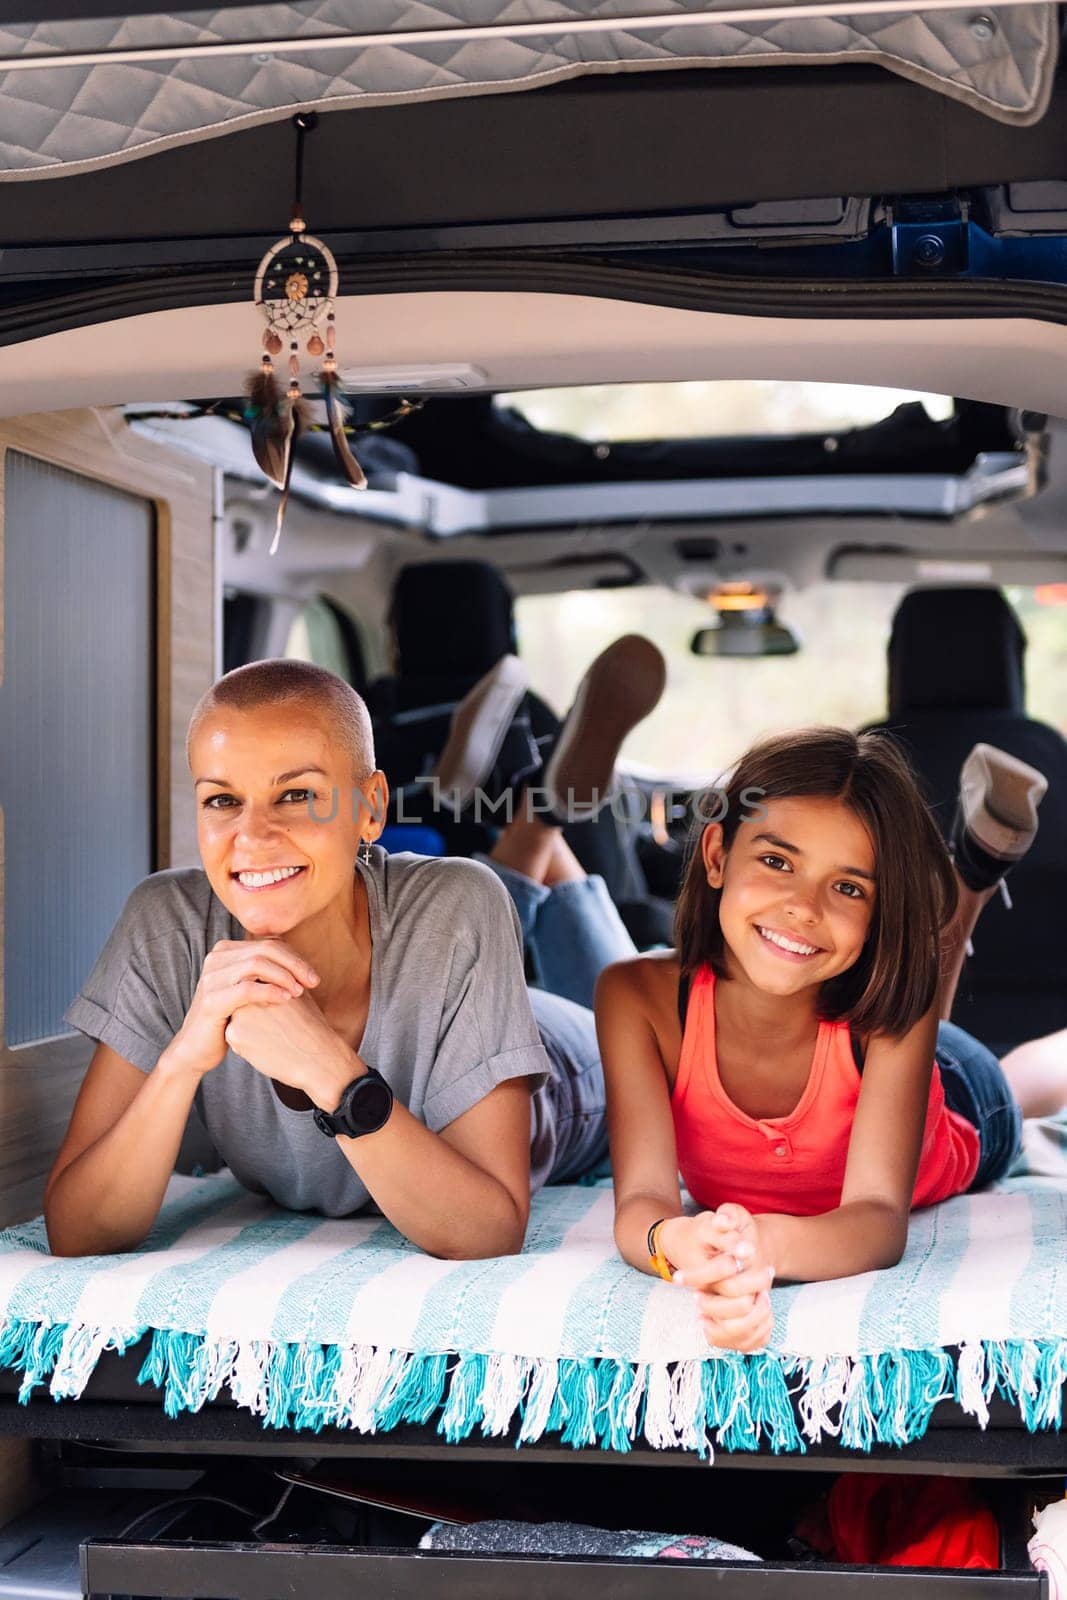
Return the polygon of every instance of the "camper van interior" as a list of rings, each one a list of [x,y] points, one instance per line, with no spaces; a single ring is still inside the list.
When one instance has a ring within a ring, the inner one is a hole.
[[[197,1322],[196,1294],[225,1288],[238,1327],[258,1223],[191,1118],[174,1201],[203,1232],[204,1272],[181,1278],[178,1224],[147,1313],[139,1257],[55,1262],[34,1218],[93,1045],[62,1018],[137,882],[199,860],[184,737],[196,700],[223,671],[271,656],[315,661],[351,682],[371,707],[380,764],[407,798],[435,764],[456,702],[510,648],[528,667],[532,718],[556,726],[592,656],[623,633],[646,633],[667,657],[667,693],[623,749],[620,800],[574,846],[604,879],[640,949],[666,945],[698,793],[757,736],[812,722],[891,729],[907,746],[942,828],[950,826],[961,759],[978,739],[1008,748],[1050,777],[1037,844],[975,936],[953,1018],[999,1051],[1067,1027],[1067,957],[1060,931],[1067,862],[1067,83],[1056,69],[1056,6],[949,12],[960,70],[895,39],[851,40],[829,59],[795,47],[785,66],[708,59],[714,25],[657,71],[587,71],[545,56],[543,87],[528,64],[435,62],[423,37],[396,45],[396,86],[353,83],[277,43],[197,62],[194,50],[242,40],[251,8],[226,5],[188,41],[138,3],[119,27],[91,2],[32,17],[0,4],[0,967],[0,1596],[106,1594],[248,1598],[365,1586],[450,1597],[506,1588],[568,1598],[590,1584],[627,1597],[716,1582],[730,1596],[872,1591],[1051,1596],[1026,1554],[1033,1510],[1063,1493],[1065,1126],[1053,1119],[1027,1129],[1028,1188],[1009,1192],[972,1234],[937,1234],[901,1288],[886,1343],[835,1355],[834,1328],[859,1321],[860,1279],[807,1314],[814,1344],[775,1367],[752,1358],[661,1361],[600,1346],[563,1359],[542,1405],[535,1372],[490,1345],[419,1344],[412,1326],[355,1353],[347,1410],[312,1407],[345,1341],[270,1342]],[[255,268],[289,222],[298,131],[302,215],[337,257],[336,364],[362,489],[340,467],[312,360],[285,508],[255,458],[246,379],[264,355]],[[982,1573],[827,1555],[835,1485],[878,1471],[900,1496],[951,1493],[996,1546]],[[684,1563],[621,1555],[415,1548],[428,1528],[496,1520],[658,1530],[692,1541]],[[426,854],[472,855],[491,832],[393,803],[385,844]],[[938,1254],[945,1282],[1014,1273],[990,1291],[997,1332],[942,1315],[926,1263]],[[441,1282],[449,1318],[479,1290],[471,1270]],[[1036,1281],[1034,1316],[1061,1320],[1057,1338],[1010,1320]],[[133,105],[132,80],[159,67],[151,104]],[[428,59],[440,76],[428,88],[406,75]],[[738,1547],[714,1568],[701,1539]],[[930,1305],[925,1337],[899,1331]],[[368,1222],[337,1245],[363,1250]],[[985,73],[989,29],[1004,47]]]

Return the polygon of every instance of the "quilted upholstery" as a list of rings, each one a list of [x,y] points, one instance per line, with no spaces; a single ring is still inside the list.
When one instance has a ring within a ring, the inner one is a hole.
[[[0,179],[15,180],[96,168],[264,121],[283,119],[297,107],[326,109],[532,88],[584,73],[740,64],[876,63],[1008,123],[1029,124],[1046,108],[1056,56],[1056,7],[1050,3],[991,10],[826,17],[617,30],[388,44],[359,48],[16,70],[0,72]],[[100,20],[10,25],[0,29],[0,58],[246,40],[311,39],[341,34],[579,21],[593,17],[675,16],[697,11],[739,9],[735,0],[468,0],[300,0],[296,2]]]

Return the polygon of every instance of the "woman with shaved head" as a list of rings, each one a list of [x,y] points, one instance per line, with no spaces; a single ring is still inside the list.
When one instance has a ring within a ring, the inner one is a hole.
[[[221,1157],[241,1182],[288,1207],[342,1217],[374,1204],[408,1239],[439,1257],[482,1257],[518,1251],[524,1238],[532,1186],[577,1175],[605,1152],[602,1080],[591,1013],[555,994],[526,990],[516,908],[505,886],[508,864],[387,854],[379,845],[389,788],[375,765],[370,719],[360,695],[335,675],[303,662],[273,659],[229,672],[204,695],[189,724],[187,752],[195,791],[201,866],[157,872],[137,886],[67,1018],[97,1045],[48,1185],[45,1211],[51,1245],[59,1255],[127,1251],[142,1241],[156,1219],[191,1109],[196,1106]],[[644,640],[619,641],[591,670],[564,745],[610,777],[618,743],[660,695],[663,659]],[[498,732],[510,718],[516,690],[506,664],[458,719],[464,749],[494,720]],[[580,896],[603,892],[571,866],[557,829],[529,823],[543,897],[558,878],[581,881]],[[502,857],[522,845],[522,820],[504,834]],[[616,713],[605,737],[604,694]],[[616,915],[604,893],[597,917]]]

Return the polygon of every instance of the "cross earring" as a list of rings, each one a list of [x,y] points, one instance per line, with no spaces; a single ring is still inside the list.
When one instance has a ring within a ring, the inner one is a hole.
[[[363,865],[369,865],[372,859],[370,842],[365,839],[361,839],[358,854],[358,860]]]

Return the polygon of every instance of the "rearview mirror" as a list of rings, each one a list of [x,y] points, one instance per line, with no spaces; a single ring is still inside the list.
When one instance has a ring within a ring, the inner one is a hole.
[[[691,652],[699,656],[756,657],[793,654],[799,650],[799,639],[789,628],[777,621],[775,607],[779,588],[771,584],[741,580],[718,583],[706,597],[715,619],[711,625],[696,632],[691,641]]]
[[[739,617],[731,617],[728,623],[725,618],[718,625],[700,629],[692,637],[690,648],[693,654],[704,657],[758,657],[795,654],[799,651],[800,643],[796,635],[787,627],[773,620],[755,622]]]

